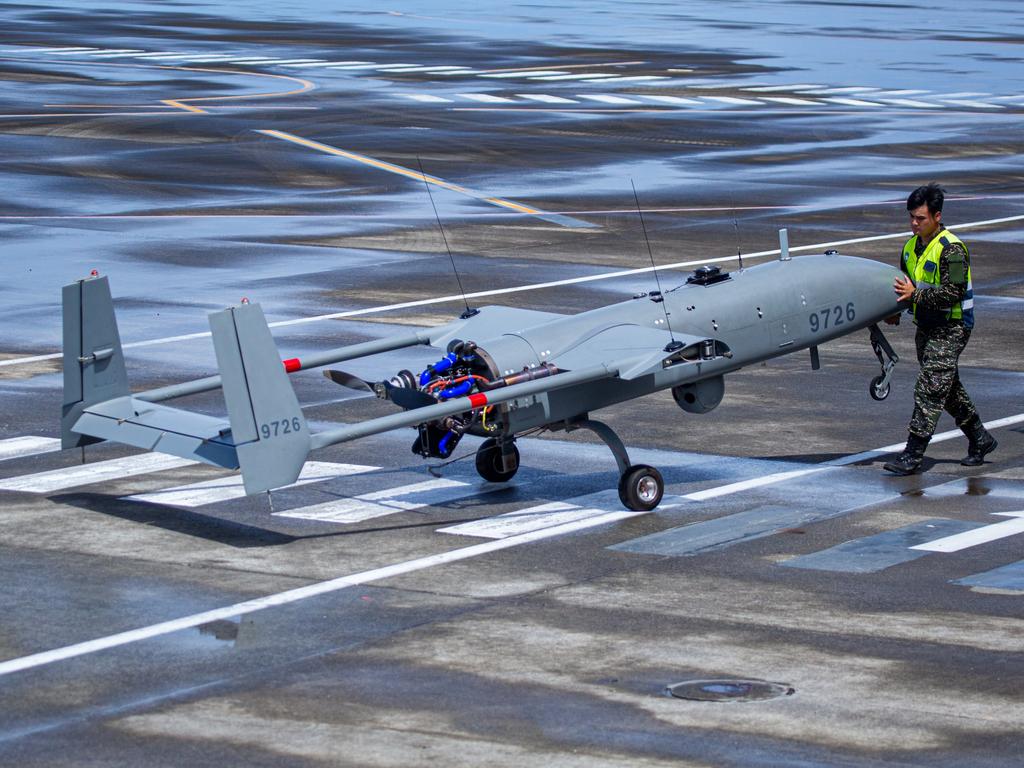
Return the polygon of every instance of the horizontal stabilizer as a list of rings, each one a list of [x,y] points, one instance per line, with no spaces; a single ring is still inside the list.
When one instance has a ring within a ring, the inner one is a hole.
[[[148,402],[125,396],[87,407],[73,427],[75,433],[195,460],[227,469],[238,469],[238,461],[229,423],[223,419],[207,416]]]

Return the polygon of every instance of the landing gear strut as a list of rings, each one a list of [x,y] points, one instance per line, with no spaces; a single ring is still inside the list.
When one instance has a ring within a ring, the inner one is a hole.
[[[618,489],[620,499],[626,508],[635,511],[648,511],[654,509],[662,499],[664,491],[664,482],[660,473],[656,468],[646,465],[631,465],[626,448],[616,433],[607,424],[586,418],[565,423],[564,429],[568,432],[581,428],[590,430],[603,440],[612,452],[616,460],[620,474]]]
[[[890,392],[890,381],[896,364],[899,360],[898,356],[882,333],[877,324],[873,324],[870,328],[870,334],[871,346],[882,367],[882,373],[871,380],[869,390],[870,396],[877,401],[881,401],[887,398]]]

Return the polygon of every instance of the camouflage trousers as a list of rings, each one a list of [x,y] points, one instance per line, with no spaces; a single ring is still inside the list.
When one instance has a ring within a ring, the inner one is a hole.
[[[962,426],[972,419],[977,413],[974,405],[959,379],[958,370],[958,360],[970,337],[971,331],[958,322],[931,328],[918,328],[915,339],[920,372],[915,386],[914,397],[915,407],[909,425],[909,432],[923,438],[930,438],[934,432],[943,409],[951,415],[958,426]]]

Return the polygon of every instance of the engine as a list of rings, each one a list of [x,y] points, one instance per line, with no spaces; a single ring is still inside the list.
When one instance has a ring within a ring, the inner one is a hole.
[[[415,408],[550,376],[558,372],[557,366],[546,363],[499,375],[494,359],[472,341],[454,340],[448,346],[448,354],[426,368],[417,376],[405,369],[388,381],[374,386],[377,396],[388,399],[405,408]],[[466,432],[479,436],[494,436],[503,433],[505,407],[488,405],[421,425],[412,451],[424,457],[448,458]]]
[[[683,410],[692,413],[701,414],[709,412],[719,405],[724,395],[724,376],[718,376],[708,379],[679,385],[672,388],[672,394],[675,401]]]

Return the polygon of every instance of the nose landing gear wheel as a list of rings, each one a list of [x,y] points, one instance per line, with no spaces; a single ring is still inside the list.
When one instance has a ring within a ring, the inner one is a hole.
[[[636,511],[648,511],[654,509],[662,499],[664,491],[664,482],[659,470],[647,465],[636,465],[629,468],[621,475],[618,488],[620,500],[626,508]]]
[[[885,400],[888,396],[890,392],[890,386],[887,382],[883,387],[882,383],[885,377],[882,374],[872,379],[870,383],[869,391],[870,395],[874,400],[879,401]]]
[[[488,438],[478,448],[475,459],[476,470],[483,479],[492,482],[504,482],[509,480],[515,475],[519,467],[520,455],[515,443],[511,444],[513,463],[510,470],[505,470],[501,448],[494,438]]]

